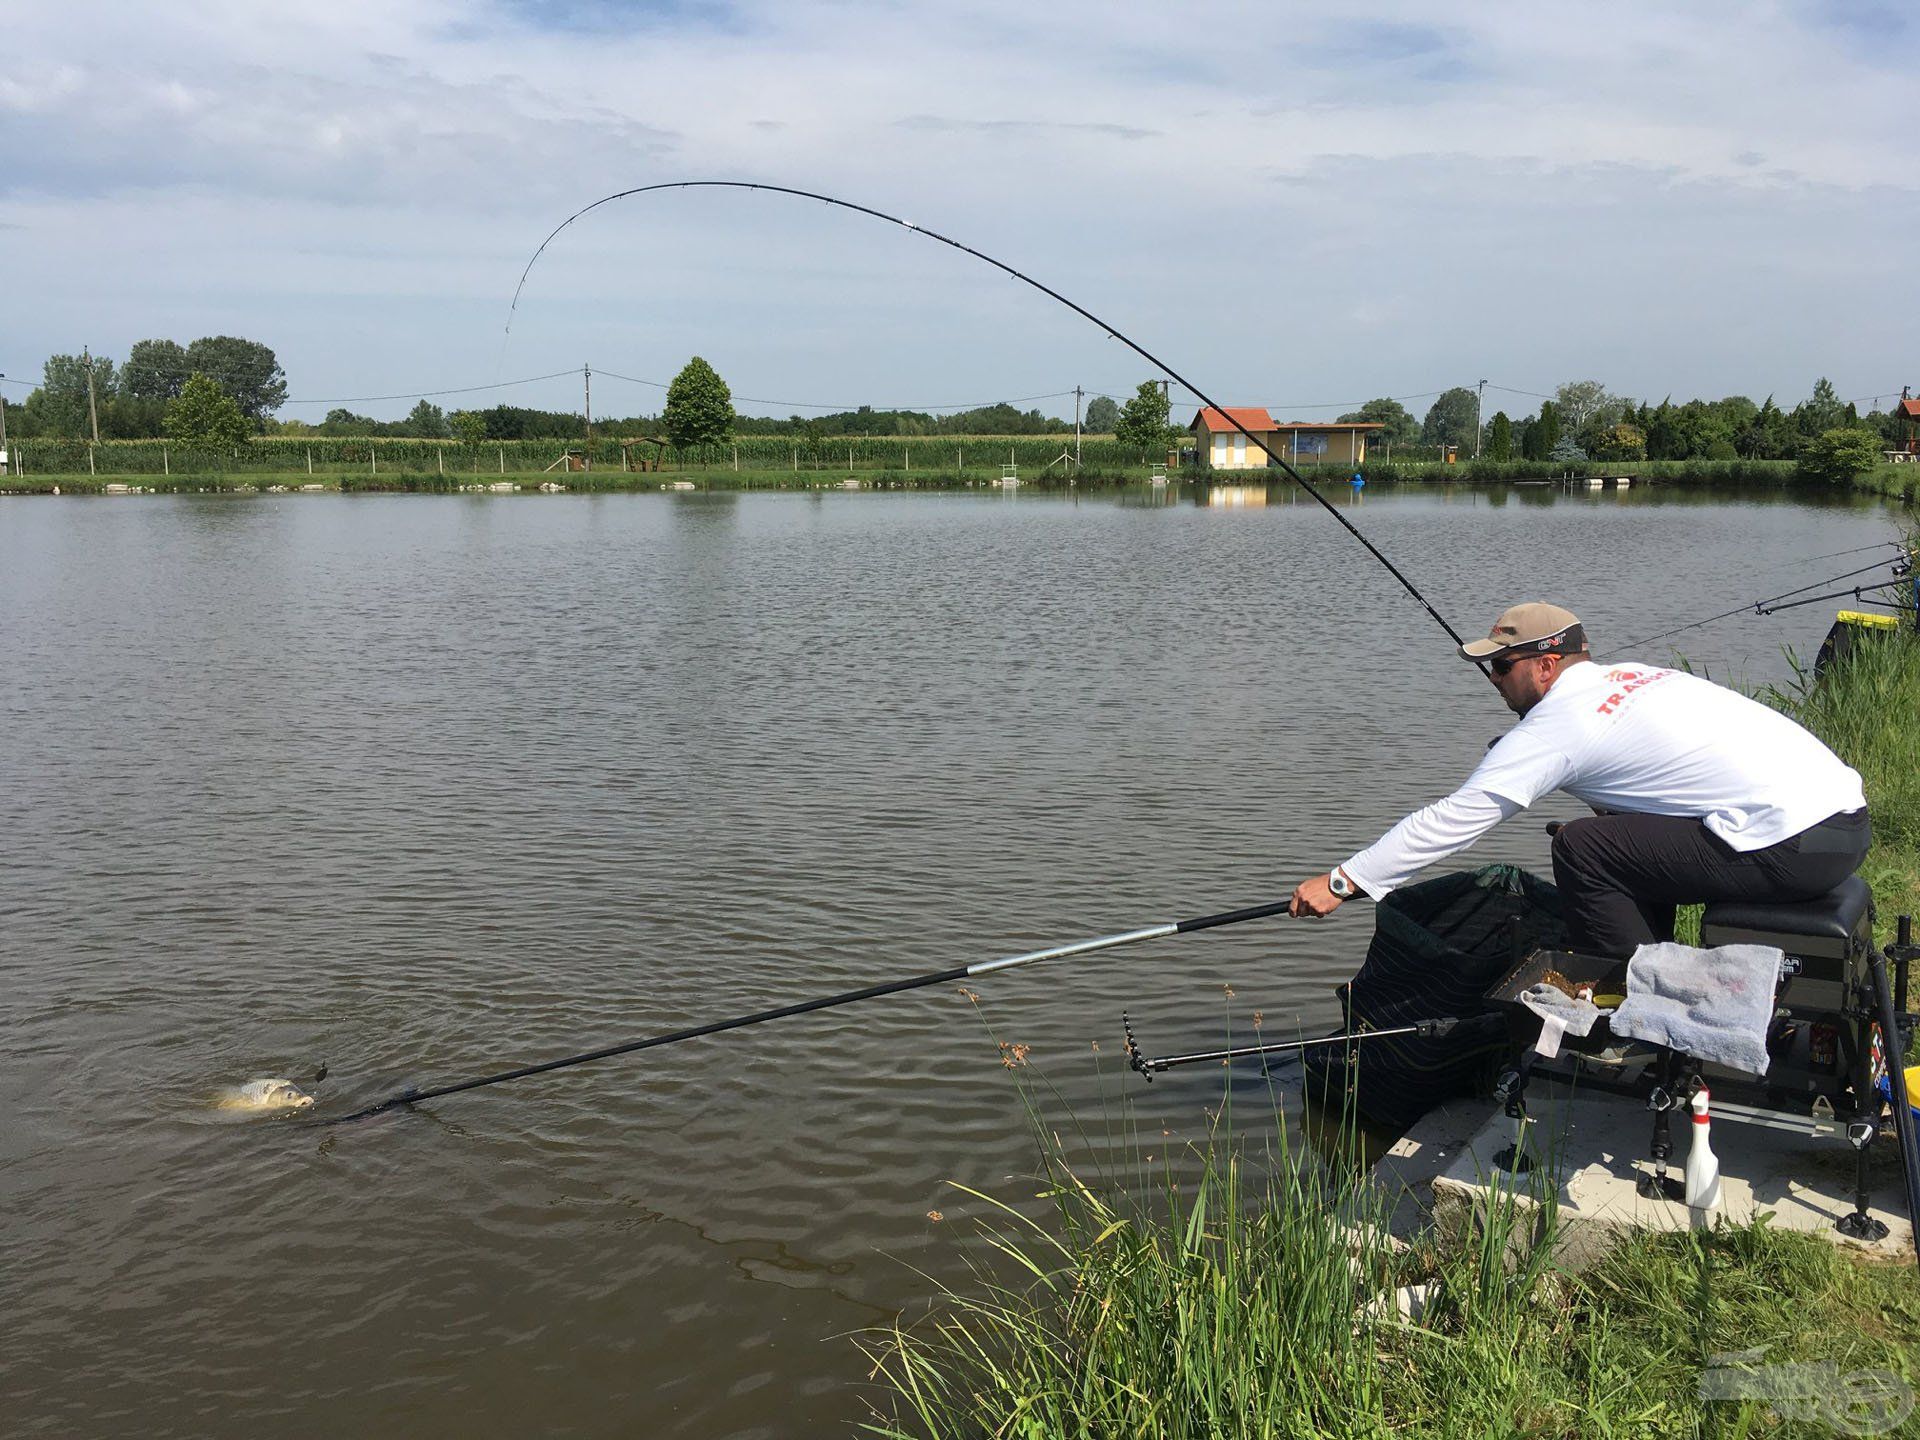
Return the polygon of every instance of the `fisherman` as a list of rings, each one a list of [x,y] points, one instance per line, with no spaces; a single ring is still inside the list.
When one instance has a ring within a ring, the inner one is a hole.
[[[1559,829],[1552,843],[1553,868],[1573,949],[1625,957],[1641,944],[1672,939],[1677,905],[1725,900],[1771,903],[1811,899],[1829,892],[1858,867],[1871,841],[1861,777],[1804,728],[1765,705],[1685,672],[1637,663],[1597,664],[1578,618],[1559,606],[1533,601],[1511,607],[1496,620],[1487,638],[1460,645],[1460,656],[1486,665],[1503,700],[1522,719],[1494,744],[1461,789],[1403,818],[1375,843],[1294,890],[1289,912],[1295,916],[1325,916],[1358,892],[1379,900],[1427,867],[1465,849],[1496,825],[1554,790],[1564,790],[1596,811]]]

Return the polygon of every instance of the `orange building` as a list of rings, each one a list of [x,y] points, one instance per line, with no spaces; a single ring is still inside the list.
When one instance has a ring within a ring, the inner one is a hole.
[[[1194,435],[1199,461],[1213,470],[1235,470],[1269,467],[1273,462],[1235,426],[1237,421],[1294,466],[1330,463],[1348,467],[1363,465],[1370,436],[1386,427],[1379,422],[1276,422],[1264,407],[1225,407],[1224,411],[1208,407],[1197,412],[1187,429]]]

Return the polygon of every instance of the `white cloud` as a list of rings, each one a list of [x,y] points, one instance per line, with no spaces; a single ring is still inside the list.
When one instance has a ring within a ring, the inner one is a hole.
[[[1534,388],[1591,372],[1632,393],[1802,392],[1823,372],[1849,393],[1884,391],[1911,348],[1886,297],[1920,208],[1900,146],[1920,112],[1897,38],[1903,19],[1803,5],[1481,4],[1445,16],[1401,0],[1313,8],[1032,6],[1002,0],[935,8],[880,3],[478,7],[434,0],[204,4],[181,10],[14,0],[0,101],[0,259],[32,280],[9,310],[10,374],[84,341],[114,354],[142,335],[234,330],[274,343],[300,392],[331,395],[453,384],[591,360],[657,377],[698,349],[746,393],[888,403],[1131,383],[1143,366],[1096,331],[988,271],[901,234],[790,200],[683,192],[610,206],[569,231],[541,263],[504,360],[498,330],[523,258],[557,219],[599,194],[667,178],[752,178],[845,194],[1002,255],[1131,330],[1229,400],[1274,401],[1419,390],[1491,373]]]

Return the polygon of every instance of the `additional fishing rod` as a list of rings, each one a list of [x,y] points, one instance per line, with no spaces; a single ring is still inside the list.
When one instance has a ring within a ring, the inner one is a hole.
[[[1460,1022],[1454,1017],[1422,1019],[1400,1027],[1337,1034],[1313,1039],[1272,1043],[1161,1057],[1148,1057],[1140,1050],[1128,1017],[1123,1011],[1123,1025],[1129,1066],[1151,1082],[1153,1075],[1176,1067],[1205,1062],[1230,1063],[1233,1059],[1287,1053],[1293,1058],[1301,1058],[1303,1051],[1318,1047],[1406,1035],[1433,1037],[1446,1035]]]
[[[546,236],[527,263],[510,304],[506,330],[509,337],[518,302],[532,268],[553,240],[577,219],[613,201],[657,191],[698,188],[738,189],[786,195],[815,201],[890,223],[976,258],[1053,299],[1117,339],[1228,422],[1336,519],[1403,587],[1459,647],[1464,640],[1399,568],[1278,452],[1179,372],[1099,316],[1043,283],[976,248],[886,212],[824,194],[782,185],[726,180],[689,180],[643,185],[607,195],[568,216]],[[1475,661],[1476,667],[1492,681],[1485,662]]]
[[[1869,591],[1900,583],[1911,573],[1913,556],[1903,550],[1899,555],[1803,585],[1775,595],[1752,601],[1708,617],[1611,648],[1601,657],[1618,654],[1738,615],[1773,613],[1772,609],[1792,608],[1778,603],[1825,585],[1883,569],[1892,569],[1892,576],[1878,585],[1858,587]],[[1838,598],[1838,595],[1813,597],[1813,599]]]
[[[342,1117],[323,1119],[317,1123],[336,1124],[358,1120],[419,1102],[775,1020],[944,983],[955,982],[1045,960],[1068,957],[1174,935],[1183,934],[1285,914],[1291,901],[1280,902],[1213,914],[1061,945],[849,991],[661,1034],[634,1041],[428,1089],[407,1088],[385,1100]]]
[[[1896,580],[1873,586],[1860,586],[1758,608],[1757,613],[1764,616],[1810,604],[1833,600],[1850,598],[1860,602],[1891,610],[1903,612],[1913,610],[1913,606],[1895,601],[1872,599],[1874,593],[1900,582]]]

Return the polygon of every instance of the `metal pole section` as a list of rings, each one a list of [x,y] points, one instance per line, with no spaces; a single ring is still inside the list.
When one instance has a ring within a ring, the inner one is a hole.
[[[83,356],[87,377],[89,412],[91,435],[93,445],[97,446],[99,442],[94,374],[89,350],[83,347]]]
[[[1179,933],[1179,925],[1170,923],[1114,935],[977,963],[964,968],[961,974],[971,977],[1040,961],[1086,953]]]
[[[1911,1097],[1906,1089],[1901,1039],[1900,1014],[1895,1010],[1884,957],[1877,948],[1869,948],[1867,958],[1882,1037],[1887,1059],[1887,1073],[1897,1141],[1902,1158],[1909,1220],[1916,1262],[1920,1262],[1920,1153],[1916,1153],[1916,1127]]]
[[[0,453],[6,453],[5,463],[0,463],[0,475],[11,473],[12,457],[7,451],[5,405],[4,389],[0,388]],[[2,387],[5,380],[4,373],[0,373],[0,387]]]

